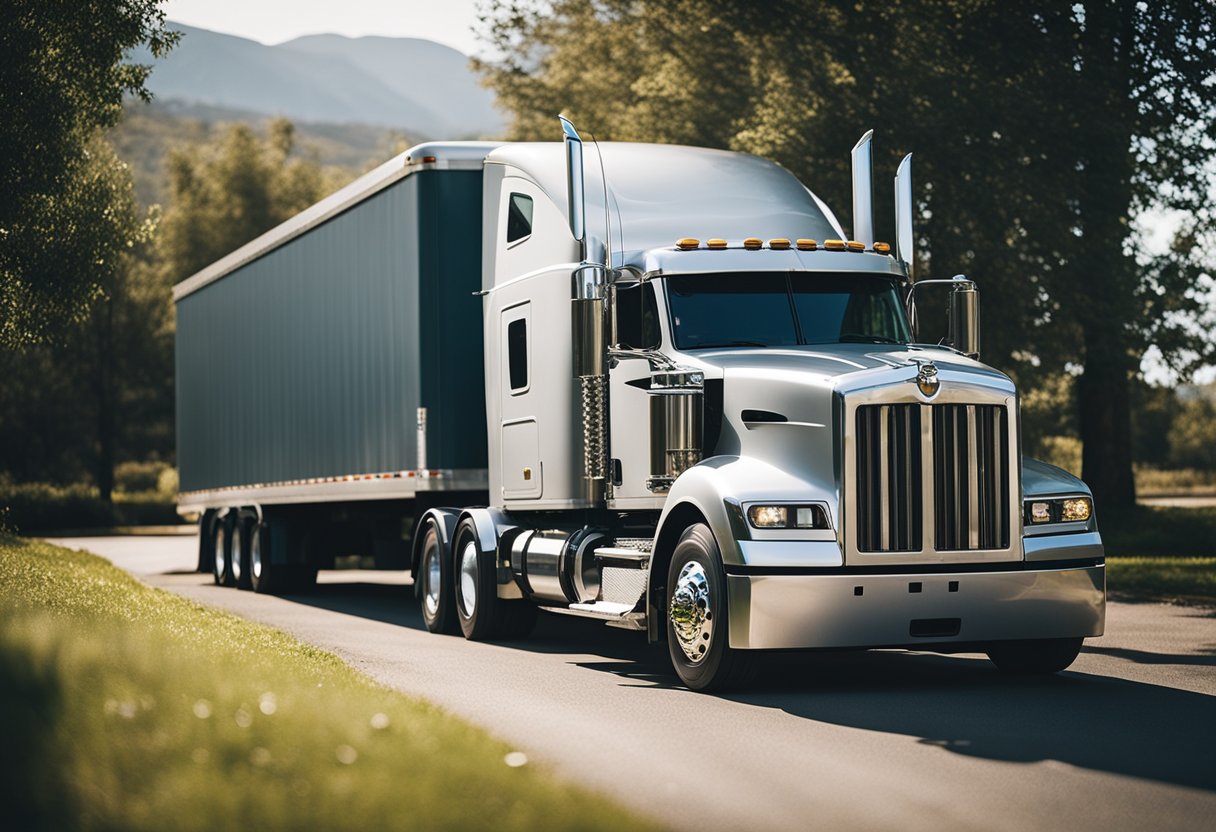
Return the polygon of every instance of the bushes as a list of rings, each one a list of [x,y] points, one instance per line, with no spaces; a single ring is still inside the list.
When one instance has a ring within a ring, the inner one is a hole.
[[[95,487],[81,484],[59,486],[46,483],[15,483],[0,477],[0,512],[7,527],[24,534],[69,530],[125,526],[177,524],[181,522],[174,508],[175,493],[148,489],[137,493],[115,492],[113,504],[103,501]],[[158,480],[166,475],[162,471],[157,471]]]

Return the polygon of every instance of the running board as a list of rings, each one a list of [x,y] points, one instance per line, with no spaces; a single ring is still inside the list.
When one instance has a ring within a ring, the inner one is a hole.
[[[646,614],[642,612],[634,612],[634,604],[617,603],[605,601],[598,602],[573,604],[568,607],[541,606],[540,609],[547,612],[599,620],[611,626],[637,631],[647,630]]]

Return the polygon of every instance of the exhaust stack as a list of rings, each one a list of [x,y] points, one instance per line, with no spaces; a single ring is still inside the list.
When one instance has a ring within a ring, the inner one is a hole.
[[[564,142],[566,154],[568,195],[568,213],[571,232],[582,248],[584,263],[587,257],[587,246],[585,230],[585,202],[584,191],[583,146],[581,138],[572,123],[563,116],[559,116],[564,135]]]
[[[899,164],[894,182],[895,218],[896,229],[895,252],[896,257],[903,265],[909,281],[913,281],[914,258],[913,227],[912,166],[912,154],[908,154]]]
[[[853,214],[853,239],[862,243],[871,249],[875,240],[873,222],[872,140],[873,130],[869,130],[860,139],[851,152],[852,170]]]

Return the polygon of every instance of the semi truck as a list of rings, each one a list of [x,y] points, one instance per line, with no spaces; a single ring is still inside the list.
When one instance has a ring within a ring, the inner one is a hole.
[[[894,175],[894,244],[875,241],[872,135],[853,147],[852,234],[810,189],[779,165],[747,154],[682,146],[607,142],[588,146],[565,118],[561,142],[435,142],[418,145],[175,286],[179,511],[199,516],[199,568],[221,585],[262,592],[304,591],[340,559],[409,572],[426,628],[472,639],[523,639],[541,612],[589,618],[665,643],[680,682],[697,691],[744,684],[762,651],[889,648],[984,653],[1004,672],[1049,673],[1064,669],[1105,625],[1104,552],[1090,491],[1079,478],[1022,454],[1017,388],[1007,375],[980,362],[978,290],[969,278],[915,279],[911,154]]]

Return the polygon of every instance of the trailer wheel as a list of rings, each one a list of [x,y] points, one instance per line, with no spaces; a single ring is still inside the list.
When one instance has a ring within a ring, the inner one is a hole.
[[[521,600],[511,601],[498,598],[495,553],[482,551],[473,521],[466,519],[457,528],[453,546],[455,608],[460,627],[465,637],[470,640],[509,640],[527,637],[535,625],[537,610],[530,602]]]
[[[215,521],[213,536],[213,566],[212,571],[215,584],[221,586],[231,586],[235,585],[232,568],[231,549],[233,518],[230,514]]]
[[[251,519],[241,514],[237,514],[231,525],[232,533],[230,545],[231,561],[231,571],[234,585],[239,589],[251,589],[250,566],[250,539]]]
[[[433,633],[454,634],[458,629],[454,611],[455,601],[451,573],[451,560],[446,553],[433,523],[428,523],[423,543],[418,572],[414,579],[420,583],[419,595],[423,620],[428,630]]]
[[[988,646],[987,654],[998,669],[1005,673],[1027,675],[1044,675],[1057,673],[1069,667],[1078,656],[1083,642],[1083,638],[1066,638],[995,642]]]
[[[249,574],[251,587],[255,592],[265,594],[277,592],[284,581],[283,575],[284,565],[274,565],[271,560],[269,524],[263,522],[251,526],[249,537]]]
[[[691,689],[704,692],[743,684],[750,678],[754,663],[752,654],[729,647],[729,639],[725,574],[718,547],[710,529],[702,522],[686,528],[676,545],[668,572],[666,629],[670,657],[677,675]]]
[[[201,514],[199,520],[199,547],[197,567],[196,571],[200,573],[209,573],[214,571],[213,563],[214,543],[214,536],[217,525],[214,510],[208,509]]]

